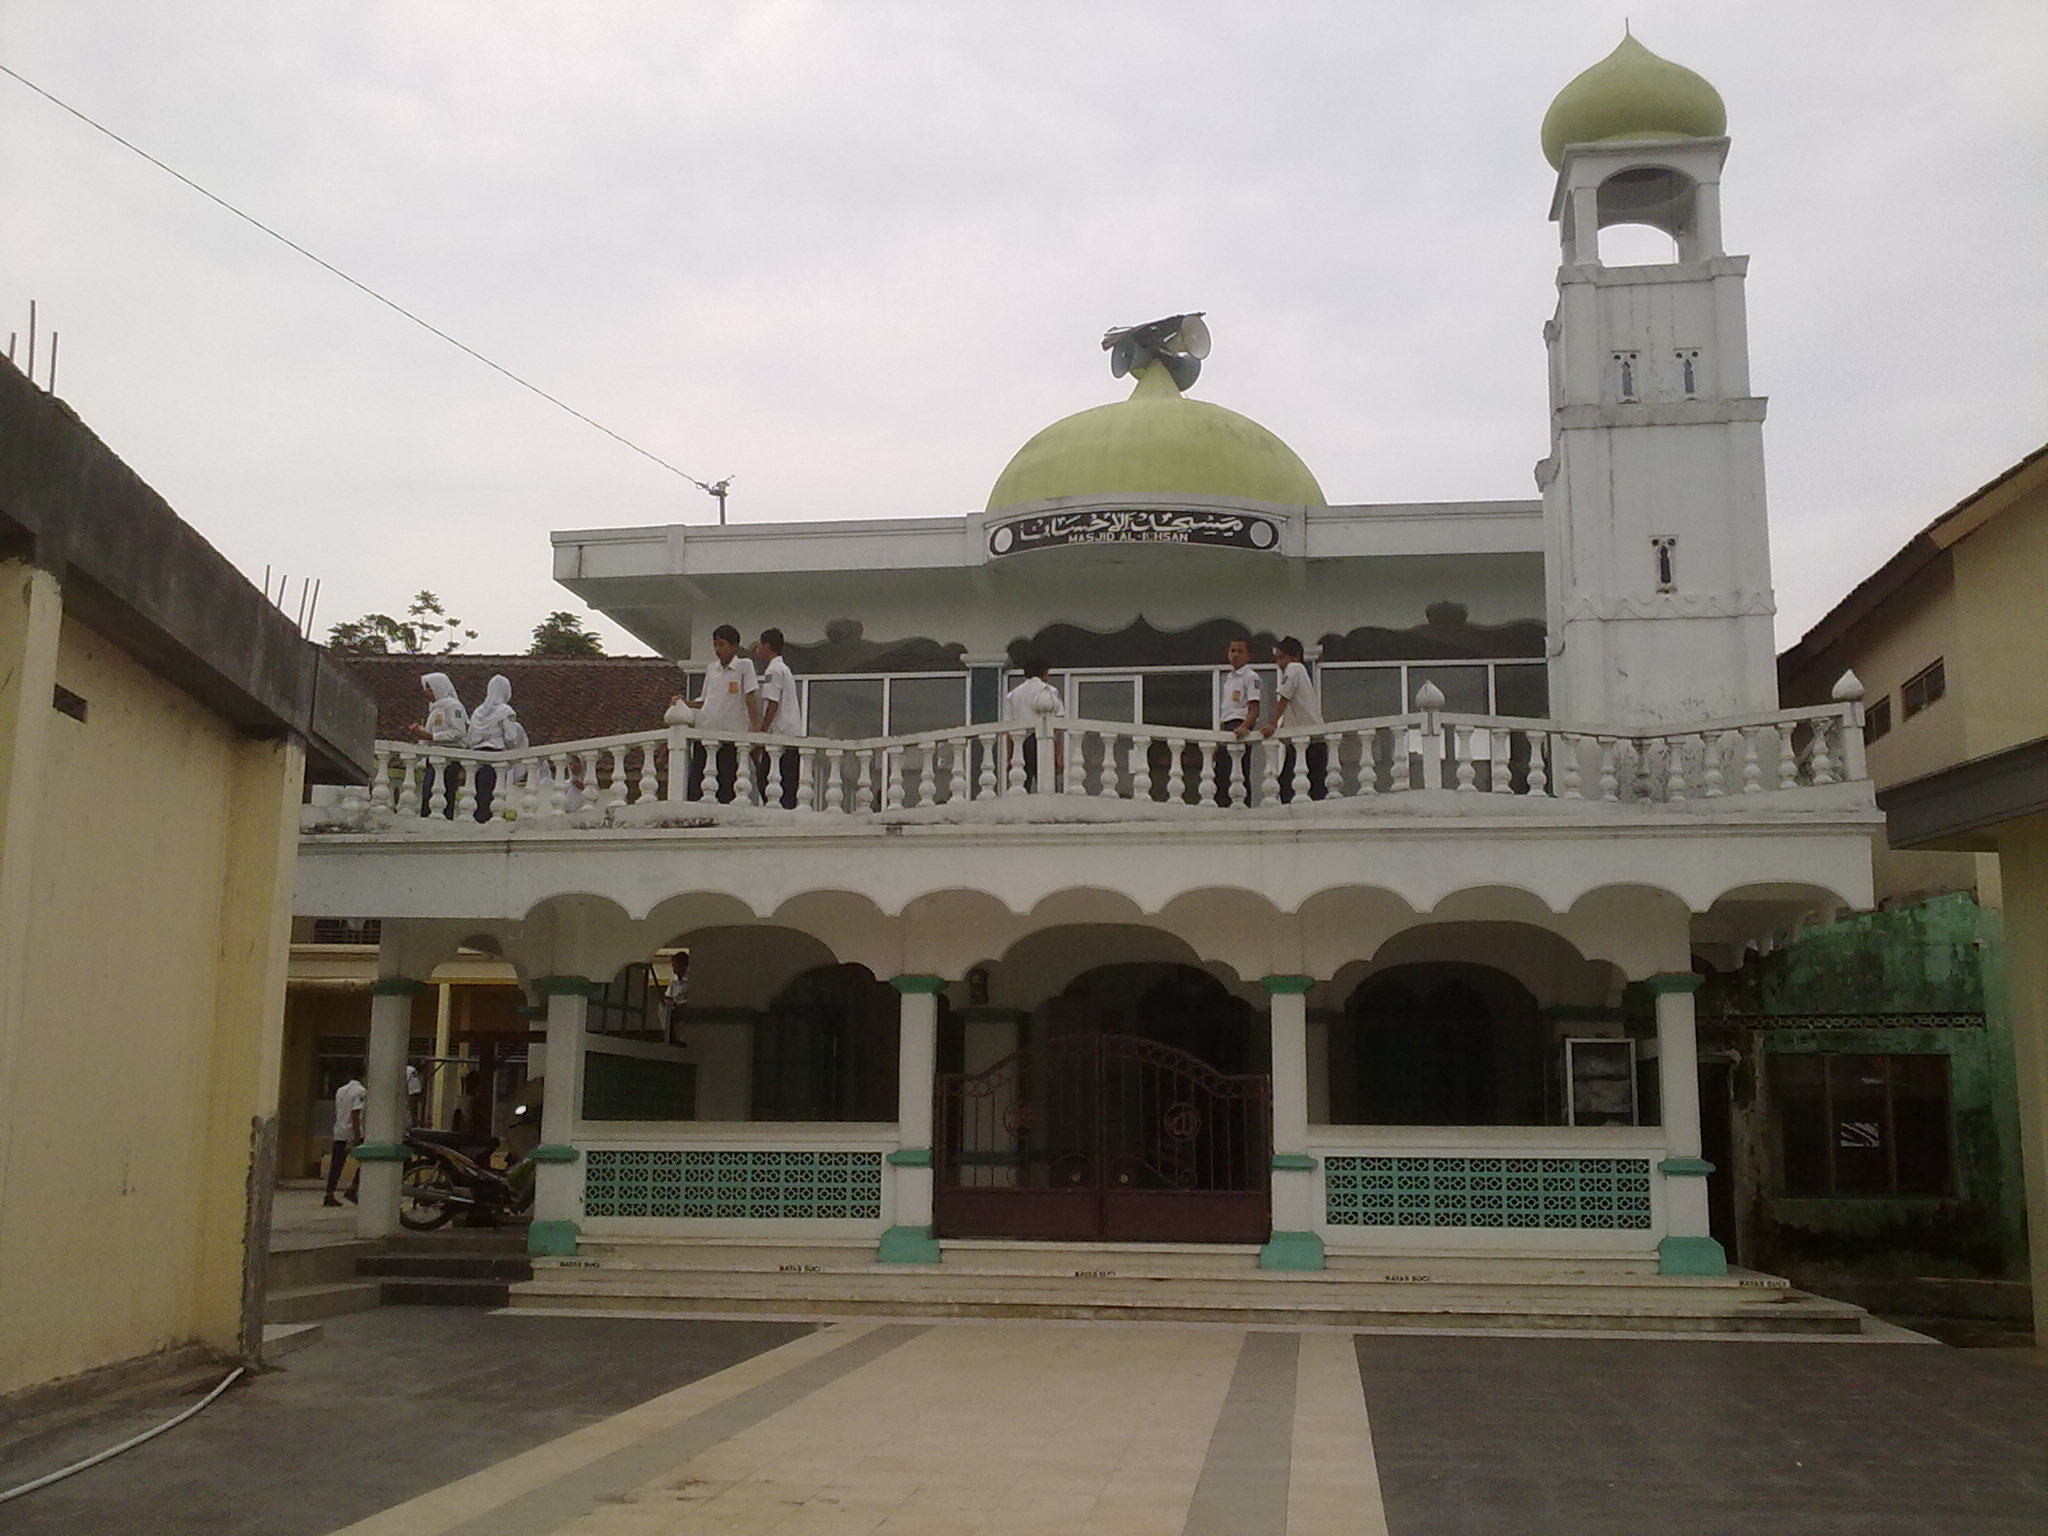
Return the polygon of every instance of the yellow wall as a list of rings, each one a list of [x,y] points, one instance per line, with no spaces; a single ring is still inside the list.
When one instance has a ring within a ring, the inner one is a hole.
[[[19,1012],[8,1021],[10,1067],[0,1078],[7,1151],[0,1201],[0,1393],[193,1340],[232,1354],[241,1342],[252,1149],[274,1134],[291,872],[303,761],[296,747],[248,740],[84,625],[62,621],[54,678],[89,704],[85,723],[51,710],[43,689],[37,742],[0,737],[0,754],[18,780],[38,779],[31,850],[14,839],[0,847],[13,878],[25,876],[30,900],[17,918]]]
[[[1966,755],[1975,758],[2048,734],[2048,604],[2048,485],[2023,494],[1950,549],[1958,598],[1956,659],[1949,666],[1948,685],[1963,718]]]

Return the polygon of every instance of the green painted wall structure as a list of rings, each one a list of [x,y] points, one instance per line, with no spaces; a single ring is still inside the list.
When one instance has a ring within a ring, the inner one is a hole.
[[[1958,892],[1911,905],[1847,916],[1706,985],[1701,1010],[1703,1055],[1736,1053],[1731,1088],[1739,1262],[1790,1277],[1808,1288],[1861,1300],[1907,1280],[2023,1281],[2027,1276],[2025,1214],[2012,1034],[2003,1000],[1999,915]],[[1798,1052],[1946,1056],[1949,1065],[1954,1189],[1948,1196],[1792,1198],[1783,1194],[1770,1092],[1770,1058]]]

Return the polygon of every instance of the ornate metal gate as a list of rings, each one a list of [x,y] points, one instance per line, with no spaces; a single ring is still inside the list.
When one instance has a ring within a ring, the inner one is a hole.
[[[1257,1242],[1270,1234],[1270,1082],[1267,1076],[1222,1074],[1195,1056],[1141,1037],[1087,1033],[1060,1036],[1018,1052],[979,1074],[942,1074],[937,1081],[936,1220],[941,1237],[1012,1237],[1060,1240]]]

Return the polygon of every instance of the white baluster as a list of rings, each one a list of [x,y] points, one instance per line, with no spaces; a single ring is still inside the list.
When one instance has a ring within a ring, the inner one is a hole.
[[[609,784],[603,793],[603,805],[607,811],[626,804],[628,797],[625,762],[628,748],[622,745],[609,749],[611,771]]]
[[[1778,739],[1778,788],[1783,790],[1797,787],[1797,762],[1793,747],[1793,735],[1796,728],[1793,723],[1780,723],[1776,728]]]
[[[660,797],[660,785],[656,763],[657,747],[653,741],[641,743],[640,752],[641,769],[637,786],[638,791],[636,803],[650,802]]]
[[[1325,798],[1341,798],[1341,767],[1340,752],[1341,736],[1325,735],[1319,739],[1325,751],[1325,762],[1321,787]]]
[[[1563,771],[1561,779],[1560,797],[1575,800],[1583,798],[1581,783],[1582,764],[1581,757],[1584,738],[1575,734],[1555,736],[1561,758]]]
[[[1007,762],[1007,793],[1020,795],[1027,792],[1027,753],[1035,750],[1028,744],[1036,738],[1029,729],[1004,733],[1000,740]]]
[[[1665,798],[1670,803],[1683,803],[1687,796],[1687,781],[1684,758],[1685,737],[1666,737],[1664,741],[1666,768]]]
[[[1722,760],[1726,750],[1728,732],[1717,732],[1700,737],[1705,755],[1704,782],[1704,796],[1709,799],[1722,797],[1725,792],[1725,778]]]
[[[1087,793],[1085,760],[1083,750],[1087,734],[1069,727],[1060,732],[1064,743],[1064,763],[1065,781],[1062,787],[1068,795],[1083,795]],[[1110,737],[1102,737],[1104,769],[1107,769]]]
[[[1836,782],[1828,744],[1829,728],[1834,722],[1828,717],[1819,716],[1811,719],[1812,743],[1810,756],[1811,772],[1811,782],[1815,785],[1827,785]]]
[[[1369,729],[1355,733],[1360,745],[1357,796],[1361,798],[1378,794],[1377,777],[1377,732]]]
[[[817,748],[800,745],[798,749],[796,812],[807,814],[815,812],[814,776],[817,764]]]
[[[1617,742],[1615,738],[1602,736],[1596,738],[1600,750],[1599,783],[1602,802],[1618,802]]]
[[[550,757],[550,785],[547,810],[551,816],[561,816],[567,814],[569,759],[566,754],[556,754]]]
[[[1471,754],[1473,728],[1468,726],[1456,726],[1452,728],[1457,759],[1455,784],[1457,793],[1475,793],[1476,771]]]
[[[1233,743],[1225,749],[1232,766],[1229,799],[1232,808],[1247,807],[1251,804],[1251,773],[1257,760],[1255,738],[1247,737]]]
[[[886,769],[886,763],[875,748],[854,753],[856,773],[854,792],[854,809],[859,812],[867,812],[873,810],[875,798],[875,781],[878,768]]]
[[[1759,729],[1752,726],[1740,732],[1744,750],[1742,773],[1742,793],[1747,794],[1762,793],[1761,772],[1758,749]]]
[[[387,751],[377,751],[374,757],[373,777],[370,792],[370,803],[376,811],[387,811],[392,807],[393,797],[390,782],[390,762],[391,754]]]
[[[1134,737],[1134,753],[1131,766],[1132,798],[1138,801],[1150,800],[1152,796],[1152,777],[1150,765],[1150,749],[1154,740],[1151,735]]]
[[[427,806],[428,814],[436,819],[445,817],[448,809],[448,801],[446,793],[447,761],[437,754],[429,753],[425,759],[426,770],[431,776],[432,787],[429,793]]]
[[[1529,758],[1526,779],[1526,794],[1531,797],[1548,798],[1549,784],[1545,755],[1552,750],[1553,736],[1547,732],[1531,730],[1524,733],[1529,748]]]
[[[1003,749],[1003,741],[1001,737],[984,736],[973,739],[980,753],[980,763],[975,793],[977,798],[986,799],[994,797],[998,790],[997,764]]]
[[[1512,795],[1512,736],[1510,732],[1490,729],[1486,731],[1490,768],[1490,792],[1497,795]]]
[[[1226,755],[1231,749],[1227,746],[1205,746],[1199,748],[1196,795],[1198,805],[1211,806],[1215,805],[1217,793],[1217,760],[1220,755],[1227,766],[1230,760]]]
[[[934,776],[935,757],[939,749],[937,744],[933,743],[921,748],[905,749],[916,752],[917,758],[911,780],[910,795],[918,806],[927,806],[933,803],[932,783]]]
[[[783,796],[781,749],[771,747],[765,754],[764,783],[762,795],[763,803],[769,806],[780,806]]]
[[[1167,743],[1169,756],[1167,782],[1167,799],[1169,803],[1182,803],[1185,791],[1185,776],[1183,762],[1185,739],[1169,737]]]
[[[824,807],[827,813],[841,812],[844,804],[844,749],[835,746],[827,748],[825,753],[827,774],[825,792]]]
[[[1280,785],[1279,771],[1283,759],[1284,745],[1273,738],[1265,738],[1259,752],[1262,771],[1260,801],[1261,806],[1271,806],[1279,803]]]

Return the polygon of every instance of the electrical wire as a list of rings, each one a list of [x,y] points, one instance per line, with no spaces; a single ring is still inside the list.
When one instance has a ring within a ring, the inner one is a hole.
[[[221,197],[1,62],[0,71],[222,208],[373,299],[525,389],[702,490],[711,491],[710,485],[592,418],[537,385],[506,368]]]
[[[10,1489],[0,1492],[0,1503],[4,1503],[88,1469],[147,1441],[182,1423],[208,1406],[245,1374],[246,1367],[238,1366],[201,1401],[158,1426],[64,1468]]]

